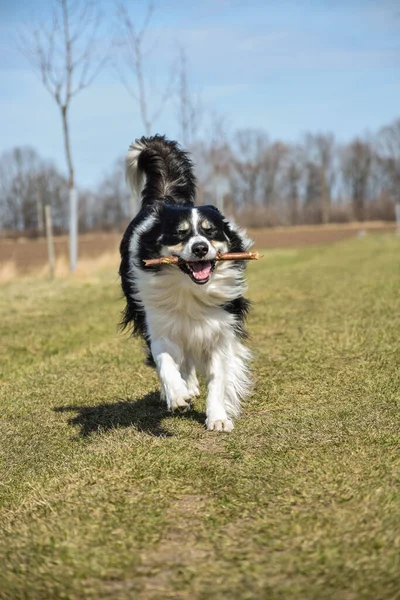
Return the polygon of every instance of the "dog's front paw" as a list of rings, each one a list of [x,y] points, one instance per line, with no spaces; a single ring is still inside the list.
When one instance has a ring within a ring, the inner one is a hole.
[[[162,383],[162,389],[161,396],[166,401],[168,410],[172,412],[178,411],[179,412],[185,412],[190,409],[190,402],[191,396],[184,381],[183,380],[168,382],[168,384]]]
[[[219,419],[215,420],[209,419],[206,420],[206,424],[207,430],[213,431],[228,432],[232,431],[234,429],[234,425],[231,419],[226,418],[224,419]]]
[[[186,412],[191,409],[190,400],[191,397],[189,395],[185,395],[185,397],[175,397],[170,400],[169,406],[169,410],[172,412]]]

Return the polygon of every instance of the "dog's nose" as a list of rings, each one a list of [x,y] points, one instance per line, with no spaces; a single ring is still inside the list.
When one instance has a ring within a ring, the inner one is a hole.
[[[207,254],[208,250],[208,245],[204,242],[196,242],[192,247],[192,253],[199,258],[202,258]]]

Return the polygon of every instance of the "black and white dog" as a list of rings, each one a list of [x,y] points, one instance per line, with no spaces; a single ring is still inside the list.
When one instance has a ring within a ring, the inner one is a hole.
[[[156,366],[162,389],[162,395],[171,411],[188,409],[193,398],[200,395],[196,371],[205,375],[208,385],[206,426],[209,430],[228,431],[233,429],[232,419],[240,414],[240,401],[251,391],[248,367],[251,352],[239,341],[245,336],[244,323],[250,303],[242,296],[247,289],[244,278],[245,261],[214,261],[218,252],[246,252],[252,243],[238,227],[229,221],[213,206],[195,207],[196,182],[191,161],[177,143],[157,135],[149,138],[143,137],[130,146],[126,160],[127,178],[132,189],[141,195],[141,209],[126,230],[120,246],[121,257],[120,274],[127,303],[123,316],[123,327],[132,325],[134,333],[143,336],[149,348],[149,361]],[[144,266],[143,259],[174,255],[180,258],[178,265]]]

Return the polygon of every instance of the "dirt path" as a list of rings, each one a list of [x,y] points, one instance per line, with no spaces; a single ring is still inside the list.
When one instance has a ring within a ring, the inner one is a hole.
[[[394,232],[394,224],[390,223],[376,222],[372,223],[355,223],[339,225],[315,226],[304,226],[280,228],[249,230],[250,235],[254,241],[257,248],[267,248],[316,245],[335,242],[361,235],[365,232]],[[16,274],[27,274],[45,268],[47,263],[47,247],[44,239],[32,240],[25,238],[14,240],[0,240],[0,266],[11,265]],[[79,240],[79,257],[84,260],[95,260],[106,254],[117,254],[121,237],[121,233],[97,233],[82,235]],[[55,239],[55,252],[58,261],[64,261],[67,265],[68,255],[68,240],[66,235]]]

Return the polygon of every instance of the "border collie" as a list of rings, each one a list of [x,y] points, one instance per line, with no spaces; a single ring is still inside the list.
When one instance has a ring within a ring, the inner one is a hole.
[[[206,407],[206,426],[208,430],[230,431],[234,428],[233,419],[240,413],[240,401],[248,395],[251,386],[248,369],[250,352],[240,341],[246,337],[244,323],[250,304],[243,296],[246,290],[244,261],[215,261],[217,253],[247,251],[253,244],[243,231],[227,219],[213,206],[195,206],[196,181],[191,160],[176,142],[167,140],[164,136],[156,135],[152,137],[142,137],[130,146],[126,159],[127,178],[132,190],[141,196],[141,208],[126,230],[120,246],[121,257],[120,274],[127,305],[123,313],[122,328],[132,326],[134,334],[141,335],[147,343],[150,363],[156,367],[161,384],[161,395],[170,411],[185,411],[189,409],[191,400],[200,394],[196,371],[205,375],[208,387]],[[178,265],[144,266],[143,260],[173,255],[180,258]]]

